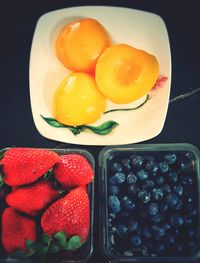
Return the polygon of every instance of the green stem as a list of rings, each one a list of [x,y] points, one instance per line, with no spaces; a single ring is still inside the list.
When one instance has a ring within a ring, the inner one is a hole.
[[[131,108],[119,109],[121,108],[109,110],[104,112],[104,114],[105,114],[118,111],[128,111],[135,110],[143,106],[149,99],[149,95],[147,95],[145,101],[143,102],[139,105],[137,107]]]

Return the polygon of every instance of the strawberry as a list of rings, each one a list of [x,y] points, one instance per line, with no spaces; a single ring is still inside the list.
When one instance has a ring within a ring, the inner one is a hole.
[[[24,148],[9,148],[5,153],[3,158],[0,162],[2,165],[2,170],[4,177],[4,182],[11,186],[15,186],[29,184],[35,181],[47,172],[51,168],[53,167],[55,163],[59,160],[58,154],[52,151],[42,149]]]
[[[53,170],[56,179],[65,187],[83,186],[89,183],[93,180],[94,176],[94,174],[91,166],[85,157],[82,156],[77,154],[69,154],[65,155],[61,155],[59,161],[55,166]]]
[[[28,217],[22,216],[12,208],[6,208],[3,213],[2,218],[2,243],[5,250],[8,253],[14,252],[16,250],[21,250],[26,251],[26,241],[28,240],[32,240],[30,241],[35,242],[36,238],[36,225],[34,221]]]
[[[42,216],[41,221],[41,225],[43,230],[46,234],[51,235],[61,231],[65,232],[68,238],[72,236],[76,235],[80,237],[82,242],[86,240],[89,231],[90,221],[89,198],[86,189],[83,187],[77,187],[69,192],[65,197],[60,199],[54,203],[46,210]]]
[[[59,197],[59,190],[55,190],[53,187],[50,182],[44,180],[39,182],[35,182],[34,184],[18,188],[12,192],[8,195],[7,194],[6,200],[7,204],[12,207],[31,216],[34,216],[43,209],[51,202],[57,198]]]

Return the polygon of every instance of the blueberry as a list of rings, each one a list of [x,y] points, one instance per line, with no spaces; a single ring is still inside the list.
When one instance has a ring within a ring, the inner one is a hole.
[[[115,185],[111,185],[109,188],[109,193],[113,195],[117,195],[119,192],[119,187]]]
[[[137,174],[138,179],[142,181],[147,179],[148,177],[148,173],[144,170],[142,169],[138,171]]]
[[[155,159],[154,158],[149,156],[150,157],[145,157],[146,161],[144,165],[144,168],[148,171],[152,171],[153,168],[155,164]]]
[[[151,216],[151,220],[154,224],[155,223],[162,222],[160,221],[164,218],[163,217],[160,213],[156,213],[158,214]]]
[[[138,236],[132,236],[131,238],[131,242],[134,247],[137,247],[141,245],[142,241],[140,237]]]
[[[170,164],[170,165],[175,163],[177,159],[177,157],[175,153],[169,153],[171,154],[167,154],[164,156],[164,160],[169,164]]]
[[[114,174],[116,184],[122,184],[125,180],[125,174],[121,172],[117,172],[116,174],[115,172],[115,176]]]
[[[163,198],[164,194],[162,190],[163,189],[158,188],[154,188],[152,191],[152,194],[155,200],[161,200]]]
[[[193,201],[194,201],[192,196],[188,195],[186,195],[184,199],[185,201],[185,203],[193,203]]]
[[[126,226],[127,225],[121,224],[117,225],[116,226],[116,232],[119,236],[124,235],[127,233],[128,229]]]
[[[188,225],[192,224],[193,220],[191,216],[189,215],[184,215],[183,218],[185,224]]]
[[[110,213],[109,216],[109,218],[111,221],[116,218],[116,214],[114,213]]]
[[[110,195],[109,197],[108,204],[111,209],[113,213],[116,213],[120,211],[121,207],[120,201],[119,200],[117,196],[115,195]]]
[[[174,215],[173,215],[170,217],[170,221],[173,226],[178,227],[183,225],[184,223],[184,219],[180,216],[176,214]]]
[[[168,204],[164,202],[161,202],[159,205],[159,210],[161,213],[165,213],[168,209]]]
[[[144,227],[142,230],[142,236],[147,239],[149,239],[151,236],[151,234],[148,228],[149,227]]]
[[[155,180],[158,185],[162,185],[164,182],[164,177],[163,176],[159,176],[158,178],[157,176]]]
[[[183,245],[180,243],[175,243],[173,246],[175,254],[176,253],[181,254],[183,250]]]
[[[171,188],[168,184],[164,184],[164,186],[163,184],[161,188],[163,192],[167,194],[170,193],[171,193]]]
[[[175,210],[180,210],[183,206],[183,202],[180,198],[178,201],[173,207]]]
[[[171,183],[176,183],[178,180],[178,175],[175,171],[171,171],[168,173],[168,177],[169,181],[173,182]]]
[[[114,176],[111,176],[109,179],[109,184],[112,185],[116,185],[116,181]]]
[[[180,168],[182,172],[186,173],[191,172],[193,172],[195,168],[194,163],[194,161],[182,160],[180,164]]]
[[[164,243],[168,246],[169,246],[175,243],[176,239],[174,235],[172,234],[167,233],[165,236],[164,241]]]
[[[165,229],[167,232],[170,228],[171,230],[171,224],[168,222],[163,222],[162,225]]]
[[[165,162],[160,162],[159,164],[159,168],[160,172],[164,174],[168,172],[169,170],[169,165]]]
[[[145,190],[141,191],[138,193],[138,198],[142,203],[146,203],[150,201],[151,197],[151,196],[150,192],[148,192]]]
[[[156,162],[151,170],[151,174],[152,176],[156,176],[158,172],[159,168],[158,164]]]
[[[143,185],[144,186],[142,186],[144,190],[148,190],[153,188],[155,185],[154,181],[152,180],[146,180]]]
[[[156,215],[158,212],[158,205],[155,203],[151,203],[148,208],[148,211],[150,215]]]
[[[180,184],[176,185],[174,185],[173,188],[173,190],[178,196],[182,196],[184,190],[182,185]]]
[[[134,202],[130,199],[129,198],[128,196],[124,196],[121,200],[121,203],[124,208],[128,210],[133,210],[135,207],[136,206]]]
[[[123,210],[125,211],[120,212],[120,218],[125,219],[129,217],[129,212],[127,210]]]
[[[164,245],[165,244],[159,243],[157,244],[156,245],[156,254],[159,255],[165,254],[164,253],[166,249]]]
[[[192,184],[193,182],[193,178],[187,175],[181,177],[181,182],[182,184],[187,186]]]
[[[144,244],[142,244],[141,248],[141,252],[143,256],[149,256],[148,247]]]
[[[144,219],[144,220],[148,220],[149,218],[149,214],[147,210],[146,209],[142,209],[142,207],[139,212],[140,212],[140,217]]]
[[[152,234],[156,237],[160,237],[164,236],[166,232],[164,227],[163,226],[153,225],[151,229]]]
[[[128,231],[132,232],[133,231],[137,231],[139,226],[138,222],[132,219],[128,222],[127,228],[128,226]]]
[[[140,190],[137,186],[138,185],[129,185],[128,188],[128,194],[131,196],[137,195]]]
[[[195,235],[195,230],[192,228],[190,228],[186,230],[186,235],[191,238],[192,237]]]
[[[133,155],[132,158],[132,165],[136,167],[141,168],[143,164],[144,160],[143,156],[139,155]]]
[[[125,171],[131,171],[131,163],[130,159],[122,159],[121,162],[123,166]]]
[[[135,184],[137,181],[137,176],[132,172],[131,172],[127,175],[126,180],[126,182],[129,184]]]
[[[176,194],[172,193],[171,193],[167,195],[165,199],[166,203],[171,207],[173,207],[177,204],[179,199],[178,198]]]
[[[123,168],[123,166],[119,163],[112,163],[111,166],[111,170],[114,172],[122,172]]]

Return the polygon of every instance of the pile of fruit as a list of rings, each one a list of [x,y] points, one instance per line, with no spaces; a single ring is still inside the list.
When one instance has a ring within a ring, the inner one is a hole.
[[[117,104],[123,104],[132,102],[147,94],[153,87],[158,79],[159,71],[159,65],[156,57],[142,50],[137,49],[132,46],[122,43],[116,44],[112,43],[111,39],[108,33],[101,23],[94,19],[90,18],[85,18],[71,22],[66,25],[59,33],[56,40],[55,47],[56,56],[63,65],[73,72],[66,76],[59,85],[55,93],[53,101],[53,114],[55,119],[60,123],[66,125],[77,126],[95,122],[100,118],[105,111],[106,107],[106,100],[108,99]]]
[[[198,234],[199,236],[198,186],[196,170],[195,157],[192,152],[180,152],[139,152],[135,153],[129,152],[116,152],[108,161],[108,221],[109,219],[108,229],[111,247],[111,253],[128,256],[190,256],[195,254],[199,251]]]
[[[1,230],[2,234],[2,247],[7,254],[20,253],[31,256],[45,257],[52,253],[54,254],[60,251],[72,251],[78,249],[86,240],[88,236],[90,228],[90,199],[87,190],[87,185],[93,181],[94,177],[93,169],[88,161],[84,156],[74,153],[59,155],[54,151],[42,149],[24,148],[11,148],[6,150],[0,162],[3,182],[2,190],[1,205],[4,208],[1,215],[2,226]]]

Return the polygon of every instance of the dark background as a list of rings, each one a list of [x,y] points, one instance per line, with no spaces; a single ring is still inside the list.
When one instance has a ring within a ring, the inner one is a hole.
[[[56,147],[85,148],[92,152],[96,161],[101,147],[91,147],[62,144],[46,139],[39,134],[34,125],[30,107],[29,88],[29,58],[33,34],[37,20],[43,14],[52,10],[74,6],[87,5],[105,5],[120,6],[153,12],[161,16],[165,22],[168,32],[170,41],[172,61],[172,70],[171,99],[177,96],[191,91],[200,88],[200,15],[198,5],[199,0],[181,1],[173,0],[165,1],[148,0],[124,1],[80,1],[48,0],[17,0],[5,0],[0,2],[0,114],[0,148],[12,146],[49,147]],[[200,92],[195,93],[197,94],[170,104],[164,128],[160,135],[148,141],[150,143],[160,143],[185,142],[195,144],[200,150]],[[101,255],[99,249],[99,245],[98,198],[96,191],[95,202],[95,244],[94,253],[89,262],[107,262]],[[96,190],[98,189],[98,180],[96,180]]]

